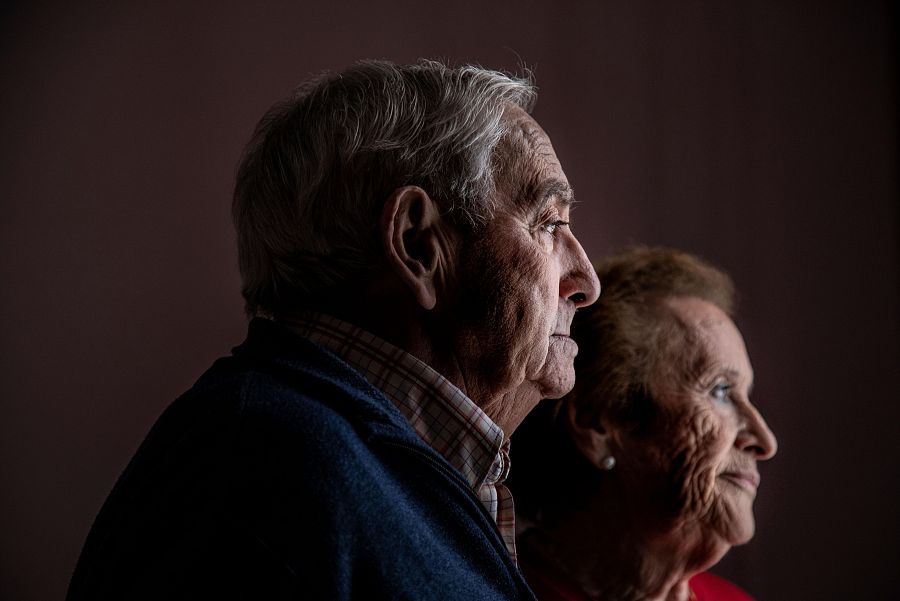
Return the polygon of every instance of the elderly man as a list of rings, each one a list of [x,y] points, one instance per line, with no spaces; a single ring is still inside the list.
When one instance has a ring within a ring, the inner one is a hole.
[[[89,536],[70,587],[69,599],[202,598],[532,599],[515,565],[512,501],[503,481],[508,470],[507,438],[541,397],[560,397],[573,386],[576,346],[568,336],[573,311],[596,300],[600,284],[568,225],[572,193],[547,136],[528,114],[536,93],[529,82],[475,67],[453,68],[425,61],[408,67],[370,61],[308,83],[262,118],[239,169],[233,206],[247,311],[252,317],[247,340],[214,366],[162,415],[111,494]]]

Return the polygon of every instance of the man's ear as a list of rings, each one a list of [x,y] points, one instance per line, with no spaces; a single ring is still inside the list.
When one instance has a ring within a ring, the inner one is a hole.
[[[610,460],[613,456],[613,465],[615,465],[611,444],[610,434],[605,426],[601,422],[602,420],[596,419],[586,420],[579,412],[575,402],[566,402],[563,409],[566,426],[570,433],[572,441],[586,459],[599,470],[611,470]]]
[[[410,290],[423,308],[430,311],[437,302],[436,281],[440,276],[439,271],[446,266],[442,258],[447,249],[443,247],[447,240],[440,229],[445,226],[438,207],[432,198],[422,188],[415,186],[405,186],[394,191],[383,207],[380,225],[380,234],[387,261],[391,269]]]

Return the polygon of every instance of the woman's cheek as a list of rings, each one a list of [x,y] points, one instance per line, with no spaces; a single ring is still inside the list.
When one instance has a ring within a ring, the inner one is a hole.
[[[698,410],[681,412],[680,419],[674,421],[679,425],[671,435],[676,444],[672,447],[670,471],[670,481],[676,493],[673,497],[673,510],[679,518],[690,519],[708,514],[714,505],[716,481],[718,466],[716,459],[719,455],[720,427],[709,411]]]

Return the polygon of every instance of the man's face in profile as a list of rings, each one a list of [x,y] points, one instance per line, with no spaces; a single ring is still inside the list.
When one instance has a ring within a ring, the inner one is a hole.
[[[568,226],[572,193],[549,139],[537,123],[521,109],[509,108],[505,117],[509,122],[510,132],[496,150],[496,209],[494,217],[477,240],[461,250],[458,286],[464,362],[471,368],[465,371],[489,383],[497,391],[507,391],[527,382],[532,383],[544,398],[557,398],[568,392],[574,384],[574,359],[578,347],[568,334],[575,308],[593,303],[599,294],[599,284],[590,262]],[[516,403],[488,401],[482,408],[509,435],[533,406],[519,407]]]

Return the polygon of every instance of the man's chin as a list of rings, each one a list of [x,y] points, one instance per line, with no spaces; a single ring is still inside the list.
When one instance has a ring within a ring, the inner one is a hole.
[[[574,359],[578,351],[578,345],[568,336],[551,336],[546,359],[543,367],[535,380],[538,384],[543,398],[557,399],[563,396],[572,390],[575,382]]]
[[[551,370],[545,368],[540,377],[538,383],[542,398],[554,399],[558,399],[570,392],[574,386],[575,380],[575,375],[574,368],[571,364],[567,367],[557,367]]]

